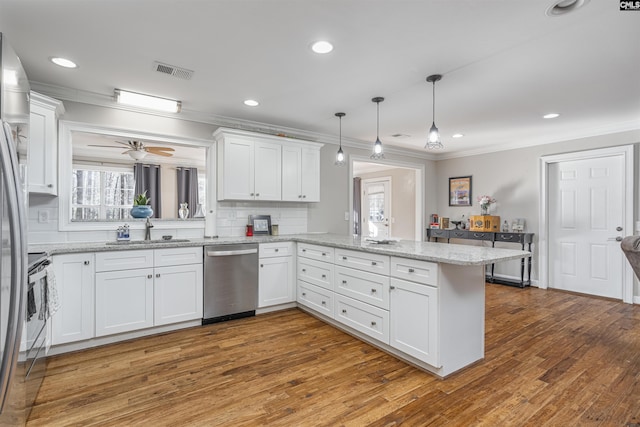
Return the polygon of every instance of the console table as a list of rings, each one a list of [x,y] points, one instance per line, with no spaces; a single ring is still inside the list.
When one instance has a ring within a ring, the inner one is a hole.
[[[467,230],[450,229],[427,229],[427,241],[431,241],[432,237],[436,242],[440,239],[447,239],[447,244],[452,239],[463,239],[487,241],[491,242],[493,248],[496,242],[515,243],[520,243],[522,251],[525,249],[531,253],[531,245],[533,241],[534,233],[485,232],[479,232]],[[494,277],[494,264],[491,264],[491,273],[486,275],[486,280],[491,283],[496,283],[523,288],[531,285],[531,280],[532,256],[528,256],[526,261],[527,267],[527,277],[525,281],[525,258],[521,258],[521,279],[519,282],[511,280]]]

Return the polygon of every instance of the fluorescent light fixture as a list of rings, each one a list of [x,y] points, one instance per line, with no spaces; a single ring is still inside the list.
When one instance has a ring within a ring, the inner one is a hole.
[[[455,133],[457,134],[453,134],[452,137],[455,138],[461,138],[465,135],[461,133]]]
[[[255,107],[259,105],[259,102],[255,100],[251,99],[248,99],[244,101],[244,103],[246,106]]]
[[[180,101],[163,98],[117,89],[115,89],[116,102],[122,104],[149,109],[151,109],[168,112],[177,113],[181,111],[181,103]]]
[[[330,52],[333,50],[333,46],[330,42],[326,41],[318,41],[314,43],[313,43],[311,47],[312,50],[316,53],[321,54],[325,54]]]
[[[548,113],[550,114],[546,114],[542,117],[545,119],[551,119],[559,117],[559,114],[557,113]]]
[[[66,68],[77,68],[77,64],[70,60],[65,58],[59,57],[53,57],[49,59],[52,60],[50,61],[57,65]]]
[[[3,72],[3,80],[6,85],[13,86],[17,86],[18,84],[18,80],[16,71],[11,69],[5,69]]]

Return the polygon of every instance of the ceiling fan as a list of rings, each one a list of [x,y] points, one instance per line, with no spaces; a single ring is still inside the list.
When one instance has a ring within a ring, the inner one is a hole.
[[[141,160],[148,154],[170,157],[173,156],[174,149],[169,147],[153,146],[147,146],[141,141],[129,140],[125,142],[119,141],[113,141],[129,148],[120,154],[129,154],[130,157],[135,160]],[[107,145],[90,145],[88,146],[96,147],[113,148],[122,149],[122,147]]]

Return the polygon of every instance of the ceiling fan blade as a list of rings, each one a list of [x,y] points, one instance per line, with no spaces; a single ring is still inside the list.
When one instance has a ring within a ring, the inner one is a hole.
[[[174,155],[170,153],[167,153],[159,151],[156,152],[152,151],[147,151],[149,154],[163,156],[167,157],[171,157]]]
[[[134,145],[134,141],[129,141],[125,142],[121,141],[114,141],[114,142],[125,145],[125,146],[132,147],[133,149]]]
[[[109,148],[113,148],[122,149],[122,147],[113,146],[101,145],[88,145],[86,146],[93,147],[98,147]]]
[[[173,152],[175,151],[174,149],[169,147],[164,147],[155,146],[151,147],[145,147],[145,150],[149,152],[166,152],[164,151]]]

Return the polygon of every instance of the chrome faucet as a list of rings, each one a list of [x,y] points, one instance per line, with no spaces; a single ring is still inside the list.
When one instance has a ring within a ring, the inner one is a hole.
[[[145,225],[145,236],[144,240],[149,241],[147,240],[151,240],[151,228],[155,227],[151,224],[149,217],[147,217]]]

